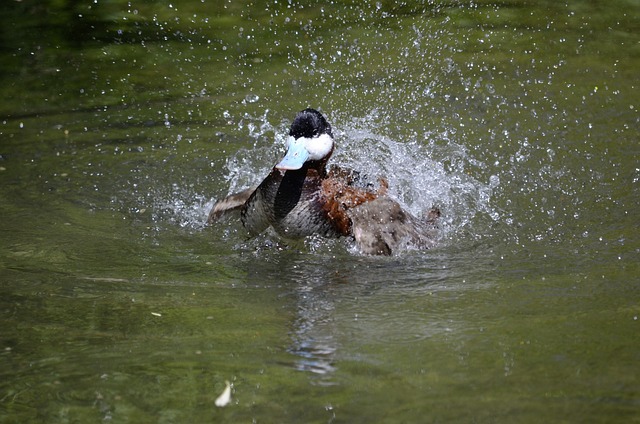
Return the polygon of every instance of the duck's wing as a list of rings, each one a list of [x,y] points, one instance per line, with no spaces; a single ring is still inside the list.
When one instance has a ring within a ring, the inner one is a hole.
[[[274,198],[269,193],[277,192],[278,184],[270,184],[271,180],[264,180],[269,182],[265,184],[265,181],[253,191],[248,197],[245,204],[240,207],[241,211],[241,220],[243,225],[249,232],[252,236],[256,236],[264,231],[275,222],[275,217],[273,213],[274,203]]]
[[[217,201],[211,210],[208,217],[208,223],[210,224],[218,220],[224,216],[235,212],[236,211],[240,211],[257,188],[256,185],[245,190],[228,196],[223,199]]]
[[[359,248],[364,254],[381,255],[391,255],[400,249],[408,247],[422,249],[431,248],[435,243],[436,233],[434,229],[406,211],[395,201],[385,195],[374,200],[363,203],[347,211],[352,225],[352,233]]]

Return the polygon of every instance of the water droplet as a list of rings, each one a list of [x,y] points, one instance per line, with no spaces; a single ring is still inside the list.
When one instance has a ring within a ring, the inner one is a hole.
[[[243,103],[255,103],[260,99],[258,95],[252,93],[252,94],[247,95],[244,100]]]

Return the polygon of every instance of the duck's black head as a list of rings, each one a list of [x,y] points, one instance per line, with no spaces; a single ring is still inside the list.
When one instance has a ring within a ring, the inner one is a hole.
[[[323,134],[327,134],[332,137],[332,131],[331,126],[323,115],[318,111],[312,108],[308,108],[298,113],[293,122],[290,129],[289,135],[297,139],[301,137],[310,138],[318,137]]]
[[[334,143],[330,124],[322,114],[314,109],[308,108],[298,113],[291,126],[286,143],[287,148],[287,152],[285,156],[275,167],[281,170],[296,170],[301,169],[307,162],[312,167],[324,171],[326,163],[333,151]]]

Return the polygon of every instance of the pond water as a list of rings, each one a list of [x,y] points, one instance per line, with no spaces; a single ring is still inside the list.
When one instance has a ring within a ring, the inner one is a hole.
[[[0,422],[281,422],[638,422],[640,418],[640,245],[637,213],[640,200],[640,4],[639,0],[459,2],[344,2],[116,1],[25,1],[0,4],[0,232]],[[407,251],[390,258],[360,255],[347,240],[307,239],[293,246],[268,233],[251,240],[236,219],[206,226],[206,215],[216,199],[260,181],[283,152],[283,138],[296,112],[307,107],[321,108],[333,125],[338,145],[333,162],[389,178],[391,195],[416,214],[436,204],[443,212],[438,247],[427,251]],[[229,380],[232,400],[225,408],[214,405]]]

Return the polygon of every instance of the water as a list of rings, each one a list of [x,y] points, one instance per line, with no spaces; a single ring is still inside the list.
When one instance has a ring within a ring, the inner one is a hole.
[[[638,364],[639,282],[638,202],[639,2],[463,3],[430,2],[350,4],[183,2],[179,4],[116,2],[73,4],[10,2],[2,5],[0,135],[0,422],[517,422],[637,422],[640,415]],[[332,122],[338,146],[332,162],[389,178],[391,195],[416,214],[437,204],[444,212],[438,247],[385,258],[361,256],[347,241],[312,238],[291,246],[269,233],[250,240],[236,219],[205,226],[207,214],[215,199],[260,181],[283,153],[284,136],[296,112],[308,106],[320,108]],[[214,403],[227,379],[233,384],[231,405],[219,409]]]

